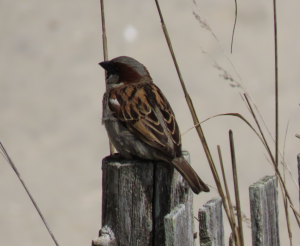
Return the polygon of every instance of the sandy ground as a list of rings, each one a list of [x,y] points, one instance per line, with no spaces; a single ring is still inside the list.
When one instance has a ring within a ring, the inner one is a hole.
[[[101,227],[101,161],[109,152],[107,135],[101,123],[102,97],[105,88],[103,71],[96,63],[103,61],[99,1],[76,1],[1,0],[0,5],[0,138],[31,191],[61,245],[89,245]],[[236,80],[241,81],[211,32],[202,27],[193,15],[193,11],[198,11],[191,0],[161,1],[161,7],[187,88],[193,101],[200,120],[222,113],[239,112],[254,124],[239,94],[243,90],[231,87],[214,66],[214,60]],[[146,66],[155,82],[167,96],[174,110],[182,133],[193,125],[161,28],[154,1],[131,1],[105,0],[109,58],[126,55],[136,58]],[[254,0],[250,1],[240,1],[233,51],[229,56],[260,110],[272,133],[274,132],[274,71],[272,2]],[[280,101],[279,105],[280,119],[280,149],[282,150],[287,123],[290,118],[285,154],[292,173],[297,180],[296,156],[300,151],[300,140],[294,137],[295,133],[300,133],[299,124],[300,119],[299,106],[300,77],[299,62],[299,1],[288,0],[278,2],[278,12]],[[233,188],[231,175],[228,134],[229,128],[234,131],[242,208],[245,214],[250,218],[248,186],[266,175],[272,175],[273,171],[265,156],[266,151],[248,126],[236,117],[220,117],[203,124],[205,135],[218,168],[217,145],[221,145],[229,185],[233,197]],[[0,163],[0,245],[54,245],[51,239],[16,176],[2,157]],[[234,17],[234,1],[205,0],[196,2],[228,54]],[[202,146],[194,130],[183,136],[183,148],[189,150],[194,168],[208,184],[215,186]],[[279,195],[280,211],[280,236],[282,245],[288,245],[287,229],[282,208],[282,197]],[[213,189],[210,193],[194,197],[194,214],[207,201],[218,194]],[[298,191],[288,173],[287,182],[294,204],[298,208]],[[291,219],[294,245],[299,244],[300,234],[292,214]],[[246,246],[251,245],[251,230],[244,224]],[[230,230],[224,214],[227,245]],[[203,48],[209,55],[201,53]]]

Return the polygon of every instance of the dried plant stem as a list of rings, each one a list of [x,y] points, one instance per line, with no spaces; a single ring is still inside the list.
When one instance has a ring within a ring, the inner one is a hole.
[[[300,154],[298,154],[297,156],[297,160],[298,166],[297,164],[298,170],[298,181],[300,186]],[[298,189],[299,199],[299,212],[300,210],[300,189]]]
[[[289,214],[288,207],[288,201],[286,196],[284,196],[283,199],[285,209],[285,213],[286,217],[288,231],[290,242],[290,246],[292,246],[292,234],[291,230]],[[286,129],[284,141],[283,152],[283,163],[285,162],[285,150],[287,134],[290,120],[290,118],[289,118]],[[283,164],[283,171],[284,184],[286,185],[285,167]],[[283,189],[281,184],[281,188],[282,194],[284,194]]]
[[[245,98],[251,113],[258,127],[263,140],[264,144],[267,149],[269,155],[272,161],[272,163],[275,163],[275,161],[271,151],[268,145],[262,130],[260,125],[253,110],[248,98],[248,96],[245,92],[244,96]]]
[[[173,61],[179,78],[182,88],[186,97],[186,98],[188,97],[189,98],[189,96],[184,82],[178,65],[174,52],[169,35],[165,24],[164,21],[159,5],[158,0],[155,0],[158,11],[161,21],[162,28],[168,45]],[[191,99],[185,99],[188,101],[191,101]]]
[[[101,13],[102,25],[102,33],[103,49],[104,61],[106,61],[108,60],[107,41],[106,32],[105,23],[104,6],[104,0],[100,0]],[[114,153],[114,147],[111,141],[109,140],[110,151],[110,155],[113,155]],[[107,73],[105,70],[105,80],[106,78]]]
[[[220,146],[219,145],[217,146],[218,152],[220,163],[222,173],[224,184],[225,189],[227,198],[228,204],[230,210],[230,214],[232,218],[232,220],[235,226],[236,224],[235,217],[234,215],[233,206],[232,204],[230,195],[227,183],[227,180],[225,174],[223,162],[222,157]]]
[[[286,141],[288,129],[290,120],[290,118],[289,118],[286,129],[284,141],[283,152],[283,162],[285,162],[285,151]],[[283,164],[284,181],[285,183],[285,168]]]
[[[163,31],[170,51],[176,70],[183,90],[187,103],[191,113],[193,119],[194,125],[197,125],[196,128],[198,134],[201,141],[212,172],[214,178],[220,195],[222,197],[223,201],[225,201],[225,196],[218,176],[212,157],[209,149],[204,135],[196,113],[191,99],[188,93],[184,82],[177,62],[171,42],[161,11],[159,5],[158,0],[155,0],[155,1],[160,18]],[[223,203],[224,208],[229,220],[230,221],[230,215],[226,202],[224,202]],[[234,229],[231,222],[230,224],[233,231]],[[239,246],[241,245],[236,245]]]
[[[247,88],[244,88],[243,82],[241,77],[237,70],[237,69],[229,57],[222,44],[217,36],[214,32],[210,25],[209,24],[207,20],[204,16],[204,15],[200,10],[195,0],[194,3],[198,10],[201,16],[204,20],[205,24],[206,22],[207,28],[205,29],[207,29],[211,32],[215,39],[218,43],[220,47],[225,55],[227,59],[235,71],[236,74],[240,80],[242,84],[239,83],[239,85],[245,90],[243,91],[248,91]]]
[[[272,139],[275,144],[275,140],[268,127],[268,126],[265,121],[263,117],[260,113],[260,112],[255,103],[249,92],[246,91],[246,93],[249,98],[253,104],[255,109],[256,109],[256,111],[261,119],[267,130],[269,135]],[[288,165],[285,161],[285,159],[282,164],[286,167],[289,172],[289,173],[293,180],[297,188],[299,189],[299,186],[296,181]],[[279,150],[281,149],[278,149],[278,153],[279,153],[282,159],[284,159],[283,156],[283,153]],[[300,134],[299,137],[300,139]]]
[[[0,143],[0,147],[1,153],[5,159],[10,165],[18,177],[23,186],[27,193],[33,204],[40,216],[49,233],[53,240],[56,245],[59,246],[59,245],[50,228],[47,223],[38,206],[33,198],[21,176],[16,167],[9,156],[1,142]]]
[[[232,34],[231,47],[231,54],[233,51],[233,42],[235,30],[237,19],[237,0],[235,0],[235,18],[233,30]]]
[[[284,197],[283,198],[284,205],[286,218],[287,223],[288,233],[290,241],[290,246],[292,246],[292,234],[290,226],[290,222],[288,210],[288,201],[286,196]],[[282,193],[283,195],[284,193],[284,192],[282,184],[279,181]]]
[[[242,246],[244,245],[243,230],[242,220],[241,209],[239,191],[238,184],[238,180],[236,163],[235,152],[234,146],[233,133],[231,129],[229,132],[230,143],[231,155],[232,163],[232,167],[234,183],[235,192],[236,204],[237,211],[238,225],[240,238],[241,244]]]
[[[292,205],[293,207],[293,204],[287,189],[285,185],[281,175],[279,171],[274,158],[269,147],[262,131],[259,123],[254,112],[246,94],[244,94],[244,96],[246,100],[251,111],[251,113],[258,127],[260,132],[269,155],[271,159],[271,163],[272,163],[275,170],[276,175],[283,186],[284,192],[283,196],[286,196],[291,206]],[[300,227],[300,221],[296,214],[294,210],[293,211],[299,227]]]
[[[179,79],[189,108],[194,122],[194,125],[197,125],[196,129],[203,146],[206,155],[211,168],[213,173],[214,168],[212,167],[214,166],[212,157],[209,150],[207,143],[200,124],[197,116],[191,99],[188,93],[184,82],[177,62],[173,49],[169,35],[165,24],[163,18],[159,5],[157,0],[155,0],[161,21],[163,31],[173,60]]]
[[[233,223],[234,230],[233,230],[231,235],[232,235],[236,243],[236,245],[241,245],[240,242],[240,238],[238,229],[236,225],[235,214],[234,216],[233,206],[231,200],[229,191],[225,174],[223,162],[221,152],[220,146],[219,145],[217,146],[220,163],[225,188],[228,205],[230,211],[231,221],[232,225]],[[238,239],[238,243],[237,241]]]
[[[281,154],[282,158],[283,169],[284,177],[284,183],[285,181],[285,169],[288,169],[289,173],[290,171],[290,170],[285,161],[285,151],[286,139],[288,131],[290,119],[290,116],[289,118],[286,129],[284,141],[283,152],[283,153],[282,155],[280,151],[279,153]],[[293,176],[292,177],[293,179],[296,184],[297,184],[295,180]],[[297,185],[298,190],[299,188],[299,186]]]
[[[290,205],[291,209],[293,210],[296,215],[300,218],[300,214],[291,203]]]
[[[278,51],[277,32],[277,19],[276,4],[276,0],[273,0],[273,6],[274,24],[274,32],[275,54],[275,129],[275,158],[277,168],[278,166],[278,137],[279,139],[278,132],[279,134],[278,129],[278,99],[279,101],[278,94]]]
[[[213,118],[220,116],[234,116],[239,118],[243,120],[254,132],[259,138],[262,142],[269,154],[270,149],[269,146],[266,145],[265,140],[266,139],[263,139],[253,127],[243,116],[237,113],[227,113],[225,114],[220,114],[212,116],[199,123],[190,128],[185,132],[181,135],[183,136],[184,135],[195,127],[199,125],[198,124],[201,124]],[[298,189],[299,189],[299,185],[297,183],[288,166],[285,161],[285,160],[282,161],[286,164],[284,166],[286,167],[289,172],[297,188]],[[248,105],[248,103],[245,99],[246,107],[250,112],[252,116],[253,114]],[[278,152],[283,156],[280,151]],[[246,94],[247,96],[248,98],[248,94]],[[255,120],[257,120],[256,117]]]
[[[228,218],[228,220],[232,230],[233,233],[234,231],[234,237],[236,245],[237,246],[242,246],[240,239],[238,228],[236,225],[234,217],[234,213],[230,211],[229,210],[226,202],[226,198],[224,194],[223,189],[221,185],[220,179],[219,177],[215,166],[213,162],[212,167],[213,165],[213,176],[214,176],[218,191],[222,199],[222,203],[225,211]],[[227,198],[228,200],[228,197]]]
[[[104,0],[100,0],[101,13],[102,25],[102,34],[103,46],[103,50],[104,60],[107,61],[108,59],[107,43],[106,30],[105,25],[104,4]]]
[[[266,128],[273,141],[276,146],[276,141],[273,136],[264,118],[261,114],[258,108],[247,87],[243,82],[236,68],[231,60],[227,54],[220,41],[216,35],[201,11],[200,10],[196,2],[197,1],[193,1],[197,8],[200,13],[202,19],[203,17],[204,21],[204,22],[206,26],[205,28],[210,31],[218,43],[219,45],[226,57],[229,62],[234,69],[236,73],[236,74],[240,80],[240,82],[236,81],[235,82],[242,88],[249,98],[253,104],[255,109]],[[299,189],[299,187],[287,163],[285,161],[284,164],[289,171],[289,173],[298,189]],[[276,149],[282,158],[283,158],[283,156],[281,152],[277,147]],[[275,24],[276,28],[276,48],[277,46],[277,27]],[[276,69],[277,78],[278,72],[277,65],[276,66],[275,71]],[[276,49],[276,61],[277,59],[277,47]],[[296,135],[296,137],[300,138],[300,135]],[[278,64],[278,61],[274,63]],[[197,18],[198,19],[201,17]],[[277,126],[278,128],[278,123]]]

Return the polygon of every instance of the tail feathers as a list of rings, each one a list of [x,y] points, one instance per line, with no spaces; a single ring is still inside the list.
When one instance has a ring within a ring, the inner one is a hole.
[[[194,193],[198,194],[202,191],[207,192],[211,191],[210,190],[207,185],[203,182],[194,170],[189,164],[183,157],[178,157],[180,158],[174,158],[172,161],[172,163],[175,167],[180,173],[183,177],[188,183]]]

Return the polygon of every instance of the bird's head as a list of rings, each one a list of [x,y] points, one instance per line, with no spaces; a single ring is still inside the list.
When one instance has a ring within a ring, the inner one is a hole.
[[[124,84],[128,84],[142,82],[151,82],[152,80],[149,73],[144,65],[134,59],[130,57],[125,56],[121,56],[108,61],[103,61],[98,64],[105,69],[107,73],[106,82],[109,87],[114,87],[119,86]]]

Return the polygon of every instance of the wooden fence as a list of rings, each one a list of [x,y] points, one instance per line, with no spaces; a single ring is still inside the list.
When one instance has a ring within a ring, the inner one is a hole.
[[[199,227],[199,240],[195,232],[193,209],[193,193],[186,182],[177,171],[168,164],[163,162],[159,162],[135,160],[122,160],[106,157],[103,161],[103,182],[102,187],[103,191],[102,210],[102,228],[99,233],[99,237],[92,241],[92,246],[194,246],[194,241],[200,240],[200,246],[223,246],[228,245],[224,238],[222,207],[222,201],[221,197],[210,200],[198,212]],[[266,176],[249,187],[251,214],[252,236],[252,246],[280,246],[278,226],[278,201],[277,180],[275,176]],[[184,156],[190,164],[189,154],[184,152]]]
[[[254,184],[249,187],[251,218],[252,240],[252,246],[280,246],[278,224],[278,201],[277,180],[276,176],[266,176]],[[199,221],[200,243],[201,246],[224,246],[229,244],[225,244],[222,215],[222,199],[220,198],[209,200],[199,211],[199,216],[198,214]]]

